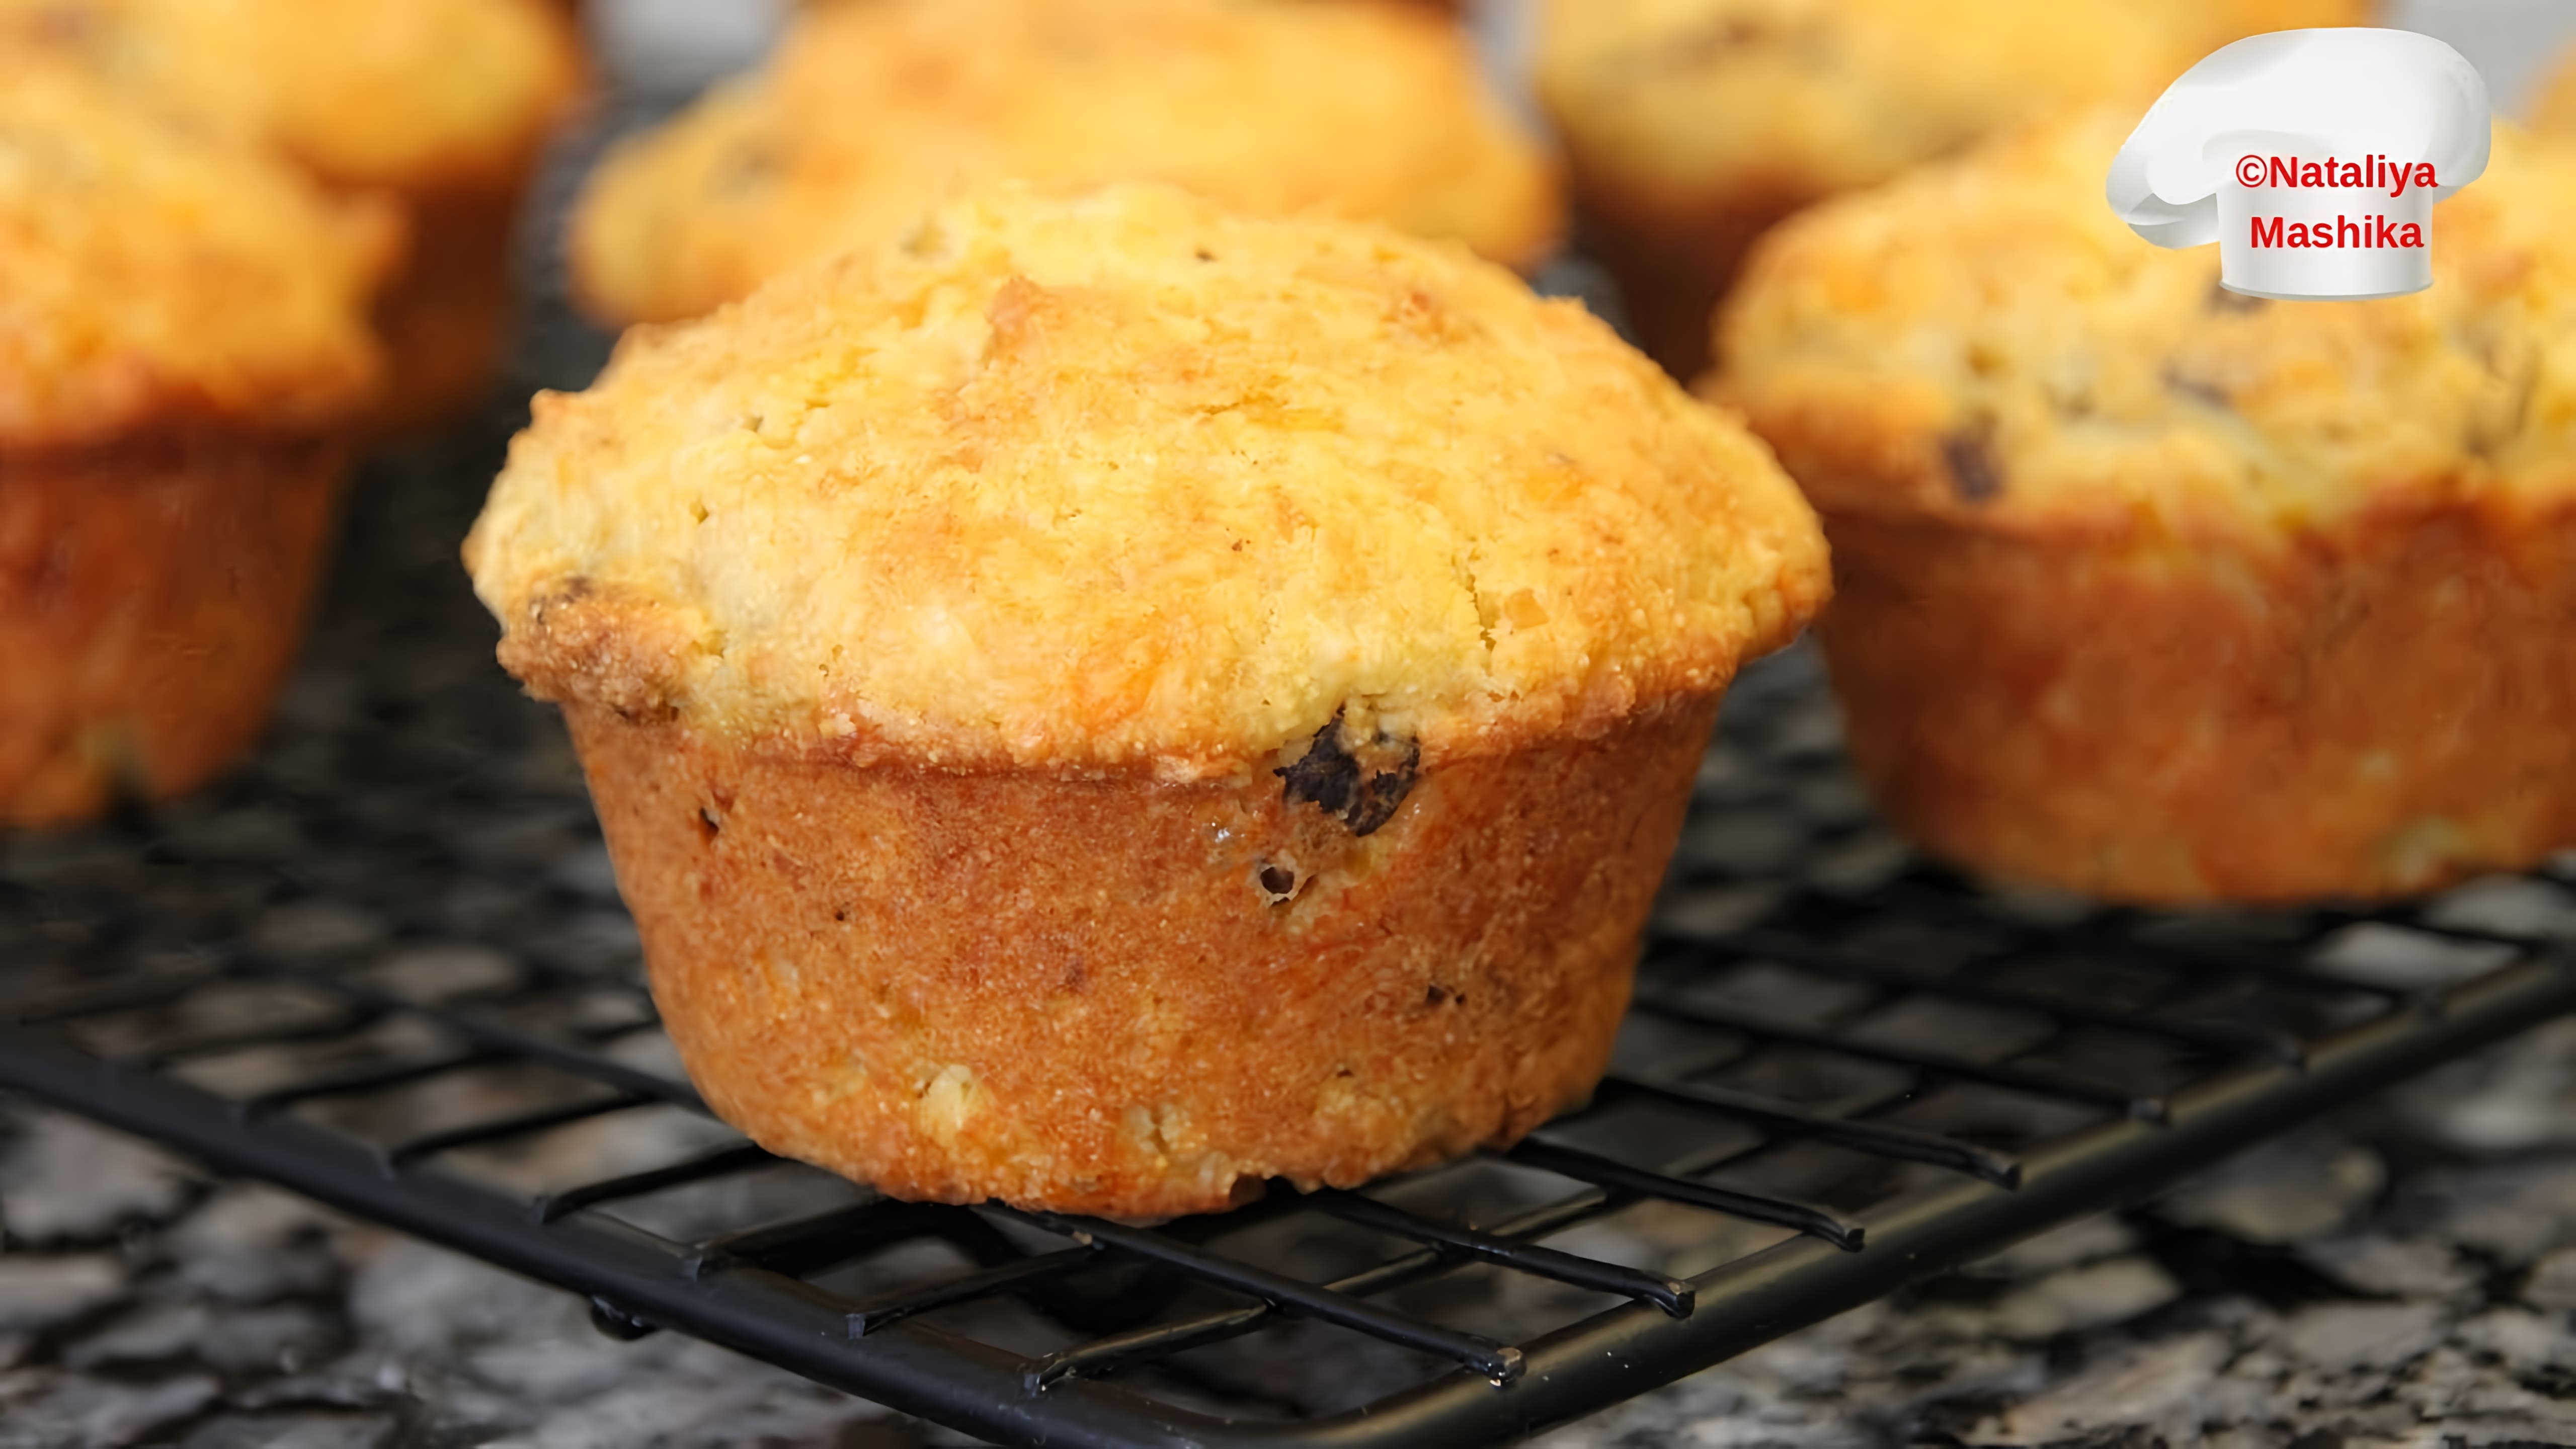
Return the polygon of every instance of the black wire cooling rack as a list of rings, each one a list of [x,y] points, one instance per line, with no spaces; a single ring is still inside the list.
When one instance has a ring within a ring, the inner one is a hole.
[[[1648,949],[1618,1064],[1593,1103],[1516,1149],[1352,1192],[1275,1192],[1241,1212],[1150,1227],[883,1200],[720,1134],[684,1081],[651,1066],[660,1038],[630,956],[588,967],[542,962],[498,974],[378,970],[406,933],[319,965],[224,941],[157,956],[115,946],[117,905],[56,882],[0,893],[17,920],[86,921],[105,947],[48,971],[0,974],[0,1084],[588,1297],[604,1331],[691,1333],[977,1436],[1022,1445],[1440,1445],[1505,1441],[1591,1412],[2081,1213],[2133,1199],[2266,1134],[2576,1007],[2576,968],[2546,945],[2484,922],[2493,892],[2564,891],[2566,872],[2497,883],[2405,911],[2157,915],[1986,893],[1913,860],[1874,823],[1842,760],[1817,668],[1803,653],[1754,671],[1731,700]],[[402,811],[354,810],[319,791],[295,806],[347,873],[423,851]],[[642,1135],[662,1156],[585,1178],[577,1134],[659,1113],[696,1125]],[[145,828],[129,835],[165,875],[196,869],[183,847]]]

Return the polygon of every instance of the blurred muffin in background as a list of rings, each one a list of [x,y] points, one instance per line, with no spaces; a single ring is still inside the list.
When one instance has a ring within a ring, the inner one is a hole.
[[[574,22],[550,0],[0,0],[0,51],[45,53],[87,66],[130,98],[260,138],[336,189],[390,192],[409,212],[412,243],[407,262],[377,303],[391,371],[375,426],[399,429],[430,423],[472,402],[492,379],[510,313],[509,254],[516,207],[546,139],[580,89],[582,71]]]
[[[1464,16],[1471,8],[1471,0],[1384,0],[1384,3],[1406,5],[1456,16]],[[804,8],[819,8],[830,5],[853,3],[866,3],[866,0],[794,0]],[[568,0],[569,4],[579,0]]]
[[[2576,148],[2499,128],[2491,169],[2436,213],[2432,289],[2370,302],[2272,303],[2220,290],[2218,250],[2164,251],[2133,236],[2103,202],[2104,176],[2135,115],[2125,111],[2027,133],[1790,220],[1759,247],[1725,313],[1715,395],[1743,408],[1826,516],[1841,588],[1822,633],[1860,766],[1896,822],[1941,854],[1994,874],[2135,901],[2282,900],[2418,893],[2477,870],[2522,868],[2576,841],[2576,783],[2566,723],[2576,717]]]
[[[2533,128],[2551,134],[2576,136],[2576,48],[2571,48],[2543,83],[2532,113]]]
[[[798,18],[765,72],[720,88],[671,125],[621,146],[593,178],[576,212],[570,244],[576,287],[589,308],[613,323],[672,320],[702,314],[800,263],[896,238],[957,188],[1011,178],[1066,192],[1124,179],[1176,183],[1240,211],[1268,216],[1315,212],[1385,221],[1419,235],[1460,240],[1492,259],[1527,268],[1550,252],[1561,228],[1555,169],[1543,147],[1517,130],[1486,91],[1472,46],[1460,28],[1419,10],[1368,0],[870,0],[824,6]]]
[[[1706,367],[1709,317],[1750,243],[1777,220],[1824,197],[1877,183],[2012,123],[2095,101],[2130,100],[2142,111],[2171,81],[2212,51],[2245,35],[2274,29],[2365,23],[2368,0],[1620,0],[1543,0],[1536,83],[1567,145],[1583,242],[1620,280],[1633,326],[1648,351],[1685,379]]]
[[[343,471],[346,434],[377,394],[381,357],[368,320],[373,291],[400,252],[400,217],[383,203],[337,200],[266,150],[171,126],[74,69],[0,59],[0,441],[0,823],[65,823],[101,811],[119,794],[166,797],[202,782],[252,742],[293,653]]]
[[[565,705],[673,1038],[710,1103],[762,1143],[909,1197],[1151,1216],[1228,1207],[1272,1177],[1345,1185],[1527,1133],[1598,1080],[1627,1000],[1638,934],[1672,848],[1721,694],[1742,661],[1788,642],[1824,600],[1828,570],[1814,516],[1765,450],[1569,301],[1543,301],[1505,270],[1376,224],[1243,218],[1167,186],[1127,186],[1064,201],[1012,187],[954,204],[898,241],[794,273],[694,324],[635,330],[588,393],[541,396],[465,552],[480,595],[506,627],[500,658],[537,694]]]

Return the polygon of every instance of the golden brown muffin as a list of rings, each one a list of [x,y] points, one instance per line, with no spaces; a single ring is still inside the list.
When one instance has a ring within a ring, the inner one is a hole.
[[[2367,302],[2269,303],[2220,291],[2216,248],[2165,252],[2131,235],[2103,202],[2103,178],[2132,117],[2108,114],[2018,137],[1787,222],[1757,251],[1721,328],[1722,396],[1742,406],[1827,517],[1843,588],[1823,633],[1860,765],[1897,821],[1941,854],[1995,874],[2141,902],[2385,896],[2426,890],[2475,871],[2523,866],[2576,839],[2576,790],[2565,721],[2576,716],[2576,153],[2502,130],[2487,175],[2435,213],[2436,286],[2416,296]]]
[[[1553,246],[1560,224],[1553,162],[1506,121],[1484,91],[1471,45],[1454,25],[1401,7],[1345,0],[871,0],[801,16],[764,73],[719,89],[674,124],[624,145],[596,173],[576,213],[570,245],[576,286],[597,315],[618,322],[694,317],[795,265],[893,238],[942,196],[985,181],[1019,180],[1069,192],[1119,180],[1169,181],[1259,216],[1315,211],[1385,221],[1416,234],[1458,239],[1509,265],[1533,265]]]
[[[472,401],[490,381],[510,315],[509,251],[516,206],[548,133],[580,88],[576,30],[558,5],[535,0],[0,0],[0,50],[45,53],[86,65],[134,98],[267,141],[336,189],[393,193],[408,210],[413,241],[407,266],[380,296],[378,321],[392,365],[379,425],[401,429],[430,422]]]
[[[2143,110],[2170,82],[2218,47],[2249,34],[2277,29],[2364,23],[2366,0],[1621,0],[1543,0],[1538,87],[1566,142],[1585,242],[1618,276],[1640,341],[1682,378],[1706,368],[1709,317],[1750,243],[1780,218],[1827,196],[1876,184],[2008,125],[2070,106],[2122,99]]]
[[[1625,1003],[1637,932],[1674,839],[1719,695],[1741,660],[1787,641],[1828,588],[1815,520],[1758,442],[1688,397],[1573,303],[1541,302],[1504,270],[1370,224],[1237,219],[1170,187],[1125,187],[1069,202],[1014,189],[951,206],[883,248],[796,273],[695,325],[635,331],[586,395],[542,395],[466,551],[479,593],[505,624],[504,663],[569,715],[673,1037],[710,1103],[762,1143],[906,1197],[1153,1216],[1223,1207],[1268,1177],[1346,1184],[1526,1133],[1595,1082]]]
[[[251,742],[292,652],[341,470],[338,434],[371,398],[380,367],[367,322],[368,295],[398,249],[398,222],[385,210],[335,203],[266,154],[170,127],[129,108],[80,73],[0,60],[0,370],[0,685],[0,824],[58,823],[99,811],[119,789],[159,797],[196,785]]]

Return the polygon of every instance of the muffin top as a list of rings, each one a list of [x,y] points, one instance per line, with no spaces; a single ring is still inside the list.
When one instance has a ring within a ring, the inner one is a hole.
[[[1171,187],[1126,186],[1067,200],[1012,186],[950,204],[893,246],[806,268],[695,324],[632,331],[598,385],[580,396],[541,394],[465,552],[480,595],[505,624],[502,660],[537,692],[810,747],[959,768],[1141,771],[1187,780],[1265,768],[1338,718],[1355,738],[1413,741],[1429,763],[1610,728],[1637,710],[1724,685],[1741,659],[1787,641],[1827,593],[1826,561],[1814,517],[1757,440],[1688,396],[1573,302],[1541,301],[1506,270],[1369,223],[1241,219]]]
[[[2500,126],[2489,171],[2433,213],[2434,287],[2411,296],[2364,302],[2269,303],[2220,289],[2218,248],[2164,251],[2134,236],[2104,202],[2104,177],[2135,115],[2100,114],[2054,122],[1791,219],[1758,250],[1717,331],[1723,373],[1710,390],[1743,408],[1825,509],[1903,511],[2016,523],[2176,527],[2253,518],[2289,528],[2387,499],[2469,494],[2535,499],[2576,495],[2576,149]]]
[[[371,292],[399,250],[400,224],[380,207],[336,201],[265,151],[181,129],[120,104],[115,94],[76,70],[0,58],[0,318],[0,448],[94,443],[141,427],[221,420],[292,429],[325,424],[365,403],[380,364],[367,321]]]
[[[1780,210],[1886,178],[2020,120],[2103,99],[2134,99],[2141,108],[2188,68],[2225,43],[2270,29],[2366,23],[2367,0],[1720,0],[1544,0],[1538,79],[1540,91],[1605,204],[1687,218],[1697,208],[1721,203]]]
[[[501,186],[517,175],[579,84],[579,48],[568,17],[547,0],[0,0],[0,50],[45,53],[88,66],[115,85],[206,122],[236,126],[285,150],[303,165],[335,183],[420,188]]]
[[[889,239],[944,197],[1008,179],[1071,192],[1119,181],[1168,181],[1261,216],[1315,212],[1384,221],[1417,234],[1461,240],[1507,265],[1534,264],[1552,245],[1561,222],[1552,160],[1510,124],[1484,89],[1470,43],[1456,26],[1429,12],[1367,0],[876,0],[824,7],[799,19],[764,72],[715,92],[673,124],[623,145],[590,181],[569,242],[578,286],[593,311],[616,321],[671,320],[698,315],[794,265]]]

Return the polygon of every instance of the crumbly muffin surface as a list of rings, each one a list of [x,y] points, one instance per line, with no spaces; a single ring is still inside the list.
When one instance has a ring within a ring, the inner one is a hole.
[[[416,188],[496,184],[516,174],[578,85],[580,61],[571,24],[549,0],[0,0],[0,50],[44,53],[87,66],[133,95],[254,134],[334,182]]]
[[[1598,184],[1616,184],[1631,208],[1685,210],[1713,197],[1792,203],[1878,182],[2018,120],[2109,97],[2132,97],[2142,107],[2173,79],[2222,44],[2269,29],[2366,23],[2364,0],[1694,0],[1546,0],[1539,77],[1541,93]]]
[[[177,128],[121,105],[111,92],[72,70],[0,59],[0,366],[0,448],[83,444],[132,428],[219,419],[290,428],[326,423],[359,406],[376,381],[379,359],[366,322],[370,294],[399,247],[399,224],[380,208],[336,202],[266,154]]]
[[[1405,7],[1346,0],[870,0],[802,16],[764,73],[720,89],[673,124],[625,145],[598,172],[576,217],[571,245],[577,281],[594,310],[624,322],[697,316],[796,264],[887,239],[944,196],[981,184],[1015,179],[1071,192],[1125,180],[1175,183],[1260,216],[1316,211],[1385,221],[1416,234],[1459,239],[1510,265],[1534,264],[1556,240],[1559,222],[1553,162],[1501,114],[1483,88],[1471,45],[1450,21]]]
[[[2383,501],[2485,495],[2530,500],[2576,495],[2576,149],[2500,127],[2490,171],[2434,213],[2435,286],[2414,296],[2365,302],[2271,303],[2221,291],[2217,248],[2166,252],[2135,237],[2103,203],[2103,178],[2132,118],[2107,113],[2036,129],[1791,220],[1757,254],[1718,331],[1723,373],[1710,390],[1745,409],[1825,508],[2184,531],[2210,520],[2296,527]]]
[[[633,716],[677,708],[699,725],[956,766],[1145,769],[1179,780],[1268,768],[1339,718],[1345,739],[1418,743],[1425,765],[1549,736],[1597,734],[1641,708],[1720,687],[1742,657],[1783,643],[1823,601],[1826,563],[1814,518],[1765,451],[1733,422],[1693,401],[1574,303],[1540,301],[1503,269],[1370,225],[1237,219],[1171,188],[1136,185],[1064,202],[1010,188],[943,209],[896,247],[802,271],[695,325],[636,331],[590,393],[541,397],[466,551],[481,596],[506,623],[505,661],[543,695],[608,702]]]

